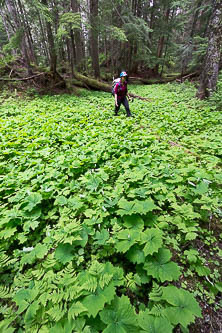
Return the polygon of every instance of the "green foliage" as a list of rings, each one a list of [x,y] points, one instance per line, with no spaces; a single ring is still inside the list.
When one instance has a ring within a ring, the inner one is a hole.
[[[116,40],[124,42],[125,41],[126,43],[127,39],[126,35],[123,29],[115,26],[109,26],[108,29],[108,34],[110,35],[110,39]]]
[[[129,301],[128,297],[124,296],[120,298],[116,296],[114,300],[109,307],[108,307],[102,311],[101,311],[100,315],[101,319],[107,326],[105,330],[103,331],[104,333],[131,332],[139,332],[138,328],[137,327],[137,321],[136,314],[134,310]]]
[[[209,103],[212,109],[212,110],[221,111],[222,109],[222,104],[220,96],[221,96],[222,90],[222,76],[220,73],[219,76],[217,84],[216,90],[209,99]]]
[[[137,214],[137,213],[141,214],[145,214],[150,211],[151,211],[158,207],[156,207],[153,202],[152,199],[144,201],[134,200],[136,201],[128,201],[123,198],[119,201],[118,205],[120,208],[121,209],[117,211],[118,214],[122,216],[125,215]]]
[[[4,45],[3,49],[4,53],[11,53],[12,50],[19,49],[21,45],[22,40],[24,35],[24,30],[23,28],[19,28],[12,37],[11,37],[9,42],[5,45]]]
[[[173,262],[170,262],[171,255],[169,250],[161,248],[158,252],[154,257],[148,257],[147,261],[145,263],[144,267],[147,272],[147,274],[152,276],[158,280],[162,282],[167,281],[177,280],[179,278],[180,274],[180,270],[177,264]]]
[[[107,93],[82,91],[80,97],[67,95],[34,97],[22,100],[0,95],[0,178],[1,184],[0,237],[1,241],[0,264],[1,330],[7,331],[44,332],[149,332],[150,328],[155,332],[171,332],[179,325],[185,330],[201,313],[193,294],[199,300],[213,303],[221,289],[219,267],[218,233],[214,233],[221,216],[220,192],[222,183],[220,154],[221,148],[220,129],[221,113],[211,112],[208,102],[194,100],[195,90],[191,84],[161,86],[133,86],[133,93],[151,97],[151,103],[135,100],[131,107],[135,117],[131,120],[121,114],[114,119],[110,112],[114,104]]]
[[[70,30],[79,29],[81,28],[81,17],[80,13],[76,13],[70,12],[69,13],[65,13],[60,17],[58,30],[57,31],[57,39],[60,40],[64,37],[69,38],[70,38]]]
[[[167,287],[162,288],[163,292],[162,299],[166,300],[173,307],[169,307],[163,312],[165,313],[167,318],[174,324],[176,324],[180,323],[183,327],[187,327],[188,323],[194,322],[194,316],[201,317],[201,311],[199,306],[192,294],[191,294],[185,290],[181,289],[177,289],[177,288],[173,286],[169,286]]]
[[[139,332],[144,332],[163,333],[171,333],[173,327],[166,318],[160,317],[156,317],[152,315],[150,315],[148,311],[144,311],[146,312],[141,312],[139,315],[139,324],[140,326],[143,330]]]
[[[159,249],[162,245],[162,232],[159,230],[152,228],[151,229],[147,229],[141,236],[142,243],[144,243],[146,244],[143,250],[146,257],[149,253],[151,255],[156,252],[158,252]]]

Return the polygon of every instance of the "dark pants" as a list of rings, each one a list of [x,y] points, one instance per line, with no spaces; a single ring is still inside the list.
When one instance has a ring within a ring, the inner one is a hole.
[[[118,106],[115,105],[115,115],[117,115],[120,108],[121,104],[123,104],[126,110],[127,116],[130,117],[131,115],[129,107],[128,98],[127,100],[126,96],[122,97],[117,99]]]

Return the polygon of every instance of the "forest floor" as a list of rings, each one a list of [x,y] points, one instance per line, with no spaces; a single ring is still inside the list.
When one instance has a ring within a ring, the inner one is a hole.
[[[222,245],[222,160],[222,113],[215,110],[209,102],[196,100],[194,86],[188,82],[183,84],[149,85],[129,85],[130,92],[149,98],[150,102],[134,99],[130,106],[133,117],[127,118],[122,106],[118,117],[114,117],[114,100],[110,93],[78,90],[77,94],[39,95],[32,87],[25,93],[15,87],[11,92],[4,91],[0,96],[0,232],[1,245],[0,254],[0,331],[13,332],[69,333],[74,332],[115,332],[149,332],[150,326],[156,332],[222,333],[221,267]]]

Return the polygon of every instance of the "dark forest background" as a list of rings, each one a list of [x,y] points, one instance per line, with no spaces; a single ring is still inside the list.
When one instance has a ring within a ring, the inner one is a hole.
[[[200,82],[198,97],[203,98],[208,97],[215,88],[217,82],[219,69],[221,66],[222,0],[186,0],[182,1],[172,0],[152,0],[148,1],[136,0],[81,0],[0,0],[0,52],[2,64],[10,64],[11,59],[19,59],[29,76],[38,68],[50,70],[54,76],[57,72],[74,77],[75,72],[80,72],[87,76],[93,76],[98,79],[110,79],[117,76],[122,69],[126,70],[130,76],[139,76],[145,78],[156,78],[171,74],[187,75],[194,72],[200,76]]]

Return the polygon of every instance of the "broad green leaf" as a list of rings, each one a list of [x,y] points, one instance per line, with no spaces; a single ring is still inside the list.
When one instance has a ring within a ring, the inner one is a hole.
[[[116,293],[115,294],[115,290],[114,283],[112,282],[110,282],[109,285],[102,290],[103,289],[98,288],[98,293],[99,293],[105,297],[106,301],[106,303],[110,303],[113,299]]]
[[[33,208],[35,208],[40,202],[41,204],[42,199],[42,195],[39,193],[33,193],[31,194],[27,197],[25,201],[27,204],[24,208],[24,209],[29,211],[29,212],[33,210]]]
[[[198,234],[195,232],[188,232],[185,237],[185,240],[193,240],[197,238]]]
[[[18,229],[14,227],[14,228],[2,230],[0,233],[0,238],[7,239],[14,235],[17,230]]]
[[[211,272],[210,268],[207,267],[202,264],[196,264],[193,266],[192,264],[193,269],[196,271],[199,276],[208,276]]]
[[[55,205],[63,206],[66,205],[68,201],[66,197],[62,196],[58,196],[55,201]]]
[[[38,311],[40,304],[39,306],[39,301],[34,301],[29,307],[26,312],[24,317],[24,321],[26,325],[29,325],[34,319],[36,315],[37,309]]]
[[[195,317],[202,317],[200,308],[198,304],[193,295],[189,292],[181,288],[179,289],[173,286],[170,286],[162,288],[163,292],[162,298],[167,301],[170,305],[174,306],[166,308],[164,312],[168,319],[175,325],[179,323],[186,328],[191,322],[194,322]]]
[[[111,333],[111,329],[114,332],[139,332],[138,328],[137,327],[137,320],[135,312],[131,305],[129,300],[127,296],[123,296],[120,298],[116,296],[112,304],[102,311],[100,313],[100,317],[103,322],[108,325],[104,332],[109,332]]]
[[[132,246],[127,253],[127,257],[131,262],[135,263],[140,264],[145,262],[145,256],[143,250],[137,245],[133,246]]]
[[[109,232],[105,229],[104,228],[101,232],[97,231],[95,236],[96,242],[95,240],[94,244],[102,245],[106,244],[106,242],[109,238]]]
[[[70,321],[71,318],[74,319],[79,316],[82,312],[86,312],[87,310],[83,305],[83,304],[78,301],[74,303],[73,303],[69,309],[68,314],[68,320]]]
[[[133,203],[133,201],[129,202],[126,200],[127,199],[121,198],[118,203],[118,205],[120,208],[117,212],[117,214],[121,215],[121,216],[125,215],[129,215],[133,214],[134,201]]]
[[[55,258],[61,262],[63,264],[64,264],[72,260],[74,256],[73,252],[74,248],[72,245],[68,244],[59,244],[55,251]]]
[[[119,241],[116,244],[116,248],[118,252],[120,252],[124,253],[128,251],[132,245],[136,243],[140,238],[140,232],[133,229],[128,229],[130,230],[123,230],[119,232],[117,236]]]
[[[118,210],[117,213],[122,216],[126,215],[139,214],[143,214],[141,215],[148,213],[148,212],[153,210],[156,208],[158,208],[154,203],[152,199],[150,199],[143,201],[136,200],[132,201],[127,201],[126,199],[122,198],[121,198],[118,203],[118,205],[121,209]]]
[[[178,280],[178,279],[180,275],[180,270],[179,266],[175,263],[173,262],[169,262],[171,255],[169,250],[161,248],[157,254],[152,257],[148,258],[144,265],[144,267],[146,270],[148,275],[150,275],[159,280],[162,282],[167,281]]]
[[[35,248],[34,250],[35,252],[36,257],[40,259],[42,259],[47,253],[47,246],[43,244],[38,243]]]
[[[68,199],[68,203],[69,207],[73,210],[77,210],[79,209],[83,206],[83,202],[76,198],[70,198]]]
[[[82,304],[88,311],[90,316],[92,316],[95,318],[96,316],[99,312],[101,310],[104,308],[104,305],[106,301],[106,299],[103,295],[98,293],[98,295],[94,294],[87,296],[82,300]]]
[[[138,320],[139,326],[144,330],[140,331],[141,333],[145,332],[150,333],[172,333],[173,327],[170,323],[168,319],[160,317],[155,317],[151,315],[150,315],[148,311],[144,311],[146,312],[140,312],[138,318]]]
[[[191,249],[192,250],[188,250],[184,251],[184,253],[187,257],[188,261],[191,263],[195,263],[197,260],[199,254],[197,250]]]
[[[126,215],[123,217],[124,225],[126,228],[141,229],[143,229],[144,225],[144,222],[140,215],[134,214],[133,213],[130,217],[130,215],[128,216]]]
[[[154,252],[158,252],[159,248],[161,248],[162,244],[162,238],[163,234],[161,230],[150,228],[151,229],[146,229],[145,232],[141,233],[141,242],[142,244],[146,243],[144,248],[143,250],[146,257],[149,253],[151,256]]]
[[[208,192],[208,187],[209,185],[205,182],[202,181],[201,183],[196,186],[196,188],[192,189],[194,193],[195,192],[196,194],[200,194],[201,195],[207,192]]]
[[[19,314],[20,314],[25,311],[30,304],[24,300],[21,300],[19,303],[19,308],[17,312]]]
[[[135,203],[133,210],[134,210],[134,213],[146,214],[147,213],[150,211],[154,211],[153,210],[158,208],[154,203],[152,199],[147,199],[149,200],[141,201],[136,200]]]

